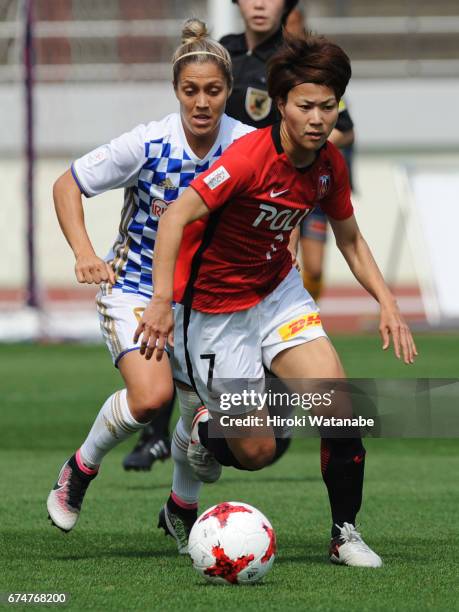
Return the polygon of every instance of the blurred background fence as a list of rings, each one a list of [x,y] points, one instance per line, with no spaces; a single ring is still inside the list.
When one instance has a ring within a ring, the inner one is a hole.
[[[77,286],[73,273],[73,259],[55,220],[51,194],[53,181],[67,169],[73,158],[141,123],[156,119],[178,109],[171,85],[170,57],[178,43],[183,20],[192,15],[206,20],[215,36],[243,29],[236,7],[226,0],[0,0],[0,174],[1,194],[0,221],[5,258],[0,269],[0,309],[3,313],[0,336],[7,337],[15,314],[27,298],[31,231],[36,241],[33,256],[38,300],[43,307],[41,318],[60,306],[80,315],[81,326],[73,335],[92,334],[97,324],[90,311],[93,292]],[[380,263],[401,298],[403,310],[413,318],[423,319],[424,307],[420,297],[416,247],[410,250],[405,233],[401,231],[400,198],[396,176],[400,166],[458,170],[459,163],[459,3],[455,0],[309,0],[301,3],[308,29],[324,34],[341,44],[352,59],[354,75],[346,97],[356,126],[355,203],[359,222]],[[321,304],[330,321],[344,319],[360,325],[373,315],[375,306],[355,289],[355,282],[335,248],[328,248],[326,272],[327,291]],[[111,192],[86,202],[87,223],[98,253],[104,255],[115,238],[122,198],[120,192]],[[26,121],[25,68],[25,19],[27,7],[33,7],[33,152],[35,161],[32,184],[27,182],[27,145],[31,143]],[[22,313],[18,324],[37,330],[37,317]],[[432,214],[442,215],[441,178],[437,201],[432,202]],[[35,213],[32,226],[28,225],[27,200],[33,195]],[[63,329],[69,319],[64,314]]]

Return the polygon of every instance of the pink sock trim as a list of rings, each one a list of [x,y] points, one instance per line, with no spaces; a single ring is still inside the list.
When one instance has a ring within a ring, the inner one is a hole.
[[[184,509],[195,509],[199,506],[197,502],[192,503],[188,503],[183,500],[172,491],[171,492],[171,499],[180,507]]]
[[[98,472],[98,468],[96,469],[92,469],[88,467],[84,464],[81,456],[80,449],[78,449],[76,453],[76,461],[79,469],[84,473],[88,475],[93,475],[97,473]]]

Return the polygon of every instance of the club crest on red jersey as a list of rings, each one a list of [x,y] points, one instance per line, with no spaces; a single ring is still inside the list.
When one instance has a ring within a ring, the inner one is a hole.
[[[319,176],[318,185],[318,190],[317,195],[318,199],[323,199],[328,192],[330,187],[330,175],[328,174],[323,174]]]

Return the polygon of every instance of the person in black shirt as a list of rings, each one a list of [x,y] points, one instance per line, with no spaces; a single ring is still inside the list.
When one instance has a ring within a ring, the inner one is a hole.
[[[281,120],[276,106],[268,95],[266,82],[267,64],[269,60],[283,42],[283,27],[292,34],[301,36],[305,34],[303,16],[296,6],[299,0],[231,0],[237,3],[245,24],[245,31],[240,34],[228,34],[219,41],[230,53],[233,65],[234,84],[232,93],[227,102],[226,111],[228,115],[257,128],[265,127]],[[319,297],[322,285],[322,272],[325,248],[327,224],[324,214],[318,206],[300,226],[300,240],[303,280],[305,287],[316,301]],[[351,162],[354,137],[353,123],[343,99],[341,100],[338,121],[329,139],[340,148],[347,162],[352,186]]]
[[[282,26],[299,0],[272,0],[268,1],[246,0],[239,0],[238,5],[247,29],[243,33],[226,35],[219,41],[229,51],[232,60],[234,81],[233,90],[226,107],[227,114],[257,128],[265,127],[280,120],[280,116],[267,91],[266,76],[266,66],[268,61],[283,42]]]

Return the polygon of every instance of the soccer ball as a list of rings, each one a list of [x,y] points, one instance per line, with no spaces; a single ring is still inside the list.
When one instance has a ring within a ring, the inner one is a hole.
[[[200,515],[189,534],[188,549],[195,569],[209,582],[220,584],[247,584],[256,582],[263,578],[273,565],[276,551],[276,540],[275,533],[268,519],[258,510],[252,506],[241,502],[224,502],[210,508]]]

